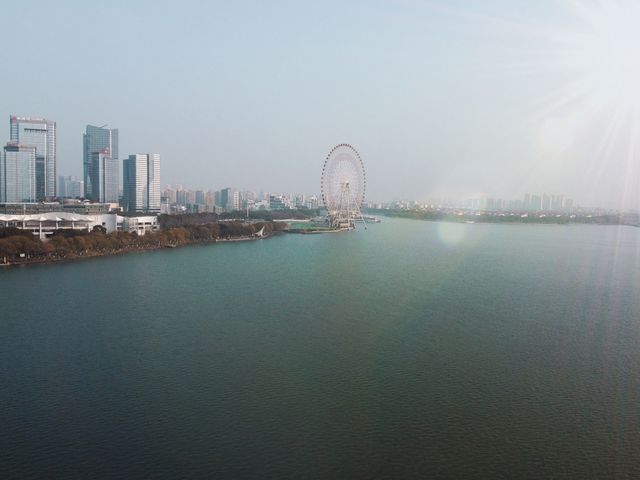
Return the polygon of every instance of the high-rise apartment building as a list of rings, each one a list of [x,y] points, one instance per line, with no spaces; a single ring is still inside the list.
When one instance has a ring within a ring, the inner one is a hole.
[[[528,208],[532,211],[538,211],[542,210],[542,197],[539,195],[533,195],[532,193],[531,197],[530,208]]]
[[[56,197],[56,123],[42,118],[11,115],[10,120],[10,141],[24,146],[31,146],[35,147],[36,200],[50,199]]]
[[[553,195],[552,198],[551,205],[551,209],[556,212],[559,212],[563,210],[564,206],[564,196],[562,195]]]
[[[228,204],[230,195],[232,195],[231,191],[232,189],[228,187],[219,191],[218,199],[217,200],[216,204],[221,207],[225,209],[226,209]]]
[[[573,211],[574,203],[575,202],[571,199],[567,198],[568,199],[565,199],[563,207],[566,211],[571,212]]]
[[[10,142],[4,147],[4,151],[0,156],[0,202],[14,203],[29,202],[35,202],[37,197],[36,192],[37,188],[36,181],[36,147],[21,145],[17,143]]]
[[[58,196],[62,198],[80,198],[84,196],[84,183],[82,180],[78,180],[76,176],[59,176],[58,185]]]
[[[119,187],[118,156],[118,130],[87,125],[83,137],[83,176],[85,188],[85,196],[90,199],[96,201],[117,201]],[[114,200],[100,200],[100,196],[104,197],[104,187],[101,191],[100,185],[106,182],[111,187],[109,183],[114,177],[116,182],[115,189],[116,192]],[[97,162],[99,156],[93,155],[101,153],[105,158],[108,157],[113,161],[108,161],[104,162],[110,167],[103,171],[102,177],[93,170],[100,168]]]
[[[160,212],[160,154],[137,154],[131,155],[123,161],[123,206],[126,211],[131,212]]]
[[[230,187],[220,190],[219,195],[216,201],[216,205],[220,206],[228,212],[231,212],[236,210],[240,210],[241,206],[241,196],[239,191]]]
[[[211,190],[210,190],[206,192],[205,197],[205,203],[207,206],[211,206],[215,205],[215,191]]]
[[[180,188],[180,189],[176,191],[176,203],[179,205],[187,205],[191,203],[189,197],[190,192],[191,191]]]
[[[169,187],[167,187],[164,191],[164,196],[170,204],[174,204],[176,203],[177,195],[176,190]]]
[[[227,206],[227,210],[230,211],[236,211],[241,210],[241,196],[240,191],[236,190],[233,190],[232,194],[229,200],[229,204]]]

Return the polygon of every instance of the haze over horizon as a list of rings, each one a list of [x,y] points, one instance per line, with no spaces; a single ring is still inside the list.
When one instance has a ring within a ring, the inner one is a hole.
[[[43,116],[58,123],[58,175],[82,175],[82,135],[85,124],[106,125],[120,130],[120,156],[144,151],[162,154],[162,184],[181,184],[193,188],[235,188],[317,193],[323,160],[334,144],[346,142],[355,146],[363,157],[367,173],[367,199],[492,196],[519,199],[524,192],[564,194],[584,205],[637,209],[640,205],[640,93],[640,5],[630,0],[514,2],[499,0],[483,1],[398,1],[256,2],[125,2],[33,1],[11,2],[3,7],[3,36],[11,40],[1,54],[0,142],[9,139],[9,114]]]

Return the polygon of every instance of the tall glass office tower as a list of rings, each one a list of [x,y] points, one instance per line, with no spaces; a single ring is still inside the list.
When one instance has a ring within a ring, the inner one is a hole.
[[[83,165],[85,194],[86,198],[96,201],[106,201],[99,198],[104,195],[100,190],[100,183],[104,183],[105,176],[108,178],[116,178],[117,185],[115,187],[117,193],[119,189],[118,154],[118,130],[87,125],[83,137]],[[101,154],[109,157],[114,162],[107,162],[107,169],[102,172],[104,175],[100,176],[96,176],[96,154]],[[115,164],[115,170],[112,169]],[[115,201],[117,201],[117,195]]]
[[[18,116],[12,115],[10,119],[10,142],[26,146],[32,146],[36,148],[35,172],[36,176],[36,200],[50,199],[56,196],[56,123],[43,118]]]
[[[139,212],[160,213],[160,154],[136,154],[123,161],[123,207],[126,212]]]
[[[92,152],[89,159],[90,173],[89,177],[92,187],[92,191],[91,195],[86,197],[96,202],[111,203],[116,203],[119,199],[119,175],[118,160],[111,158],[108,148],[98,152]]]
[[[26,146],[10,142],[4,148],[4,152],[0,154],[0,202],[16,203],[27,202],[34,202],[36,199],[36,147],[32,146]]]

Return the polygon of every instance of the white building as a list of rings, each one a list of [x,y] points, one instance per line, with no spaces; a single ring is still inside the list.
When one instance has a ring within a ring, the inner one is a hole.
[[[131,156],[123,161],[123,207],[126,212],[138,212],[159,213],[161,208],[160,177],[160,154],[136,154]]]
[[[41,239],[46,239],[56,230],[83,230],[90,231],[96,226],[104,227],[107,233],[120,232],[136,233],[139,235],[160,230],[156,215],[146,216],[124,217],[113,213],[101,214],[83,214],[64,212],[47,212],[29,215],[7,214],[0,214],[0,226],[7,227],[14,227],[30,231]]]
[[[136,233],[141,236],[149,232],[154,232],[159,230],[159,225],[157,221],[157,216],[153,215],[148,216],[143,216],[127,217],[117,216],[117,225],[118,231],[122,231],[132,233]]]

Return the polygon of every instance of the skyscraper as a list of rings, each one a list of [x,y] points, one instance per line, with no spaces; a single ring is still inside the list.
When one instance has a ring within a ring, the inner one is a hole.
[[[110,156],[109,149],[102,149],[104,150],[90,153],[88,165],[90,174],[88,178],[92,186],[92,190],[91,194],[86,197],[97,202],[111,203],[118,202],[119,190],[119,176],[118,161]]]
[[[226,209],[228,204],[231,190],[232,189],[228,187],[221,190],[220,191],[218,202],[216,202],[218,206],[222,207],[222,208]]]
[[[227,207],[228,211],[237,211],[241,209],[241,198],[240,191],[236,190],[233,190],[232,195],[229,199],[229,203]]]
[[[12,115],[10,119],[10,141],[25,146],[33,146],[36,150],[35,170],[36,180],[36,200],[45,200],[56,196],[56,123],[43,118],[18,116]]]
[[[562,195],[554,195],[553,197],[552,195],[551,209],[556,212],[559,212],[563,210],[564,206],[564,196]]]
[[[118,160],[118,130],[87,125],[83,137],[83,170],[85,190],[86,197],[95,201],[104,201],[98,199],[101,195],[98,187],[98,191],[94,194],[93,182],[102,182],[105,178],[96,177],[93,170],[96,164],[92,159],[92,155],[96,153],[101,153],[114,161],[108,165],[115,165],[115,171],[109,170],[106,171],[106,177],[113,177],[115,174],[116,182],[116,199],[113,201],[117,201],[117,192],[119,187]]]
[[[59,176],[58,185],[58,196],[64,198],[79,198],[84,196],[84,183],[82,180],[78,180],[76,176]]]
[[[542,208],[542,197],[538,195],[531,195],[531,199],[530,208],[531,211],[540,211]]]
[[[0,158],[0,202],[32,202],[36,200],[36,147],[32,146],[26,146],[11,142],[4,147],[4,151]]]
[[[160,154],[136,154],[123,161],[123,206],[126,212],[160,212]]]

